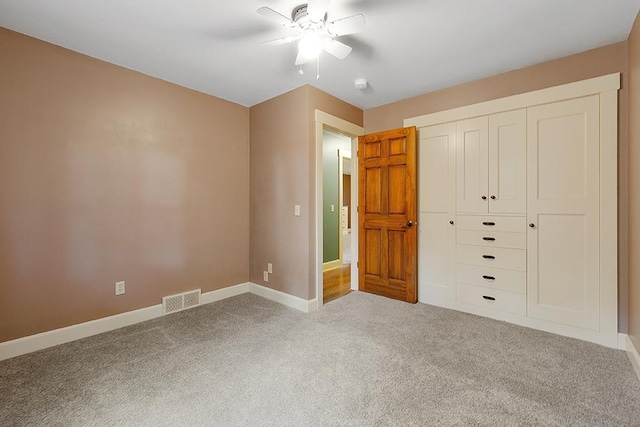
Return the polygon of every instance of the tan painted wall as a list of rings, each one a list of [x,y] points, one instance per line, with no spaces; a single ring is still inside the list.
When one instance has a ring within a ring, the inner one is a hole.
[[[597,49],[468,83],[364,111],[366,133],[402,127],[404,119],[503,97],[617,72],[622,72],[622,88],[619,93],[619,331],[627,332],[628,270],[629,263],[628,242],[629,221],[628,194],[629,189],[628,182],[629,171],[628,156],[628,101],[627,42],[622,42]]]
[[[316,108],[362,126],[362,111],[310,86],[304,86],[257,105],[251,108],[251,176],[250,275],[251,281],[307,300],[315,298],[315,267],[316,261],[315,218],[315,112]],[[273,265],[273,273],[266,284],[263,280],[263,273],[270,261]],[[301,205],[301,217],[294,217],[294,204]]]
[[[629,53],[629,219],[629,299],[628,303],[629,315],[629,324],[628,333],[636,348],[640,350],[640,20],[637,18],[628,41]]]
[[[251,116],[250,231],[250,281],[308,300],[307,292],[309,245],[308,227],[309,215],[308,191],[310,179],[308,164],[307,88],[303,87],[250,108]],[[267,284],[263,280],[263,273],[270,261],[273,265],[273,272]],[[294,204],[301,205],[301,217],[294,217]]]
[[[5,30],[0,28],[0,262],[0,342],[160,303],[163,296],[201,287],[204,292],[249,281],[249,109],[196,92]],[[114,282],[125,279],[128,291],[122,296],[114,296]]]

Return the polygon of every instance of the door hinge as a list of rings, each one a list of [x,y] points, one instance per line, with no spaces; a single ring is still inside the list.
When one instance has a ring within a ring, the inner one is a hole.
[[[359,268],[359,262],[360,261],[356,262],[357,268]]]

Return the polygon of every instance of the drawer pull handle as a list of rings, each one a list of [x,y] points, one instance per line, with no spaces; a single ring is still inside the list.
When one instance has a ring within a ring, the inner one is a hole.
[[[487,300],[488,301],[494,301],[496,300],[495,297],[494,297],[483,295],[483,299]]]
[[[481,256],[485,259],[495,259],[495,256],[491,255],[483,255]]]
[[[495,280],[495,277],[486,275],[483,275],[482,278],[486,280],[493,280],[491,281]]]
[[[492,237],[483,237],[483,240],[488,241],[495,241],[496,239]]]
[[[483,225],[488,226],[495,226],[495,222],[482,222]]]

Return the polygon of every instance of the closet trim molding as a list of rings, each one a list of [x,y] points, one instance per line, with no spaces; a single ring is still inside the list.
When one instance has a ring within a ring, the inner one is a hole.
[[[620,72],[580,81],[547,88],[525,93],[460,107],[410,118],[404,120],[404,127],[414,126],[418,128],[485,115],[502,112],[565,100],[603,93],[609,91],[616,91],[620,89]]]

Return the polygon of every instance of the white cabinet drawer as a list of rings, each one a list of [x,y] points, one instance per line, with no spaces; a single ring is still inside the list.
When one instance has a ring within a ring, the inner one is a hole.
[[[526,295],[522,294],[475,286],[458,283],[457,288],[457,299],[459,302],[471,304],[493,309],[521,315],[526,315]]]
[[[474,245],[496,247],[512,248],[517,249],[526,249],[526,239],[527,235],[525,233],[503,232],[486,230],[488,231],[466,230],[457,230],[456,237],[457,244]]]
[[[518,249],[476,246],[470,245],[456,245],[456,259],[458,263],[476,265],[487,267],[491,267],[522,271],[526,271],[526,250]]]
[[[466,230],[478,230],[483,231],[487,230],[492,231],[509,232],[526,233],[526,217],[522,216],[516,216],[512,217],[508,216],[496,216],[492,215],[488,216],[468,215],[458,215],[456,219],[457,229]]]
[[[458,283],[481,286],[506,291],[526,294],[526,272],[522,271],[509,270],[490,267],[485,267],[463,264],[457,264],[456,269],[456,277]]]

